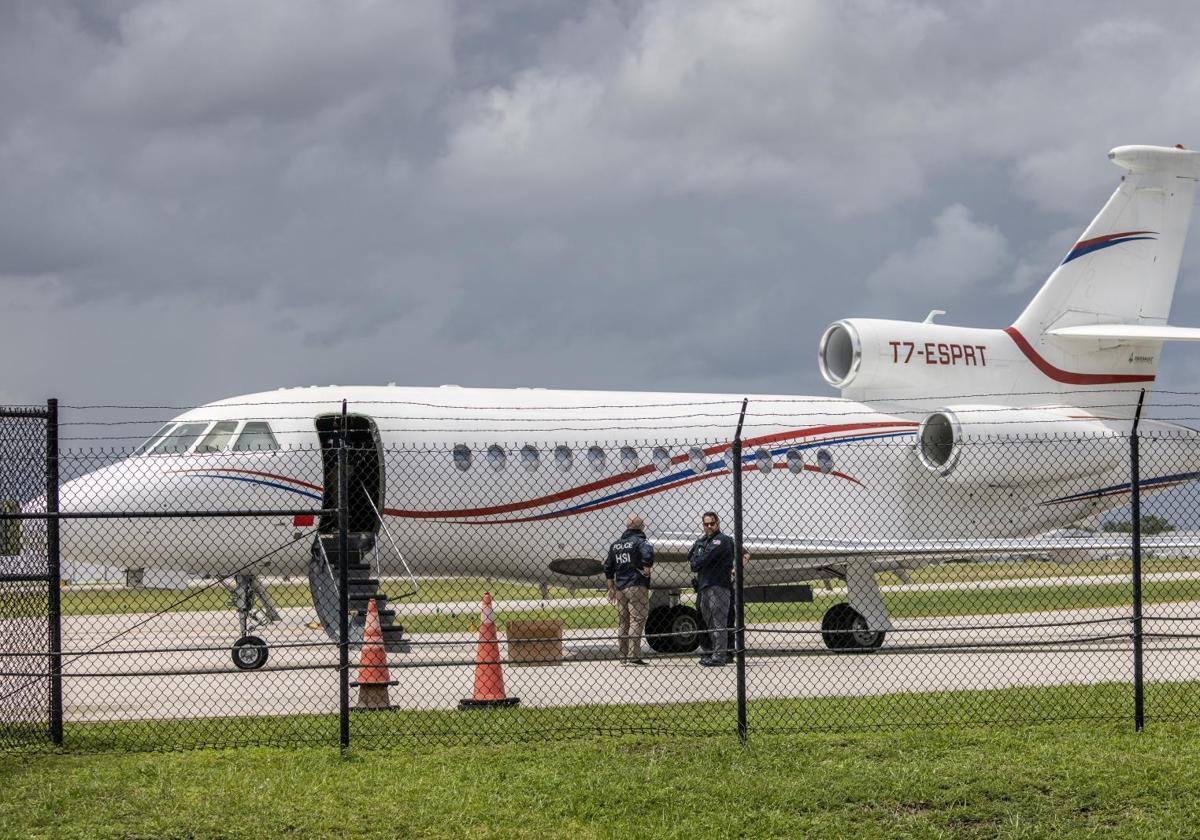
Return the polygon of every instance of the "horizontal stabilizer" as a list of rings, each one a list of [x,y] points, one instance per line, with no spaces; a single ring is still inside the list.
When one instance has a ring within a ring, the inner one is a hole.
[[[1157,341],[1200,341],[1200,328],[1178,327],[1163,325],[1121,324],[1091,324],[1049,329],[1045,334],[1061,338],[1123,340],[1136,342]]]

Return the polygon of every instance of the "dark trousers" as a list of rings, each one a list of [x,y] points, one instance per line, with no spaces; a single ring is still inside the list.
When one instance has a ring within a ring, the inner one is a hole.
[[[731,589],[721,586],[710,586],[701,591],[699,595],[701,614],[712,643],[711,654],[714,658],[725,659],[729,656],[727,648],[728,618],[732,604]]]

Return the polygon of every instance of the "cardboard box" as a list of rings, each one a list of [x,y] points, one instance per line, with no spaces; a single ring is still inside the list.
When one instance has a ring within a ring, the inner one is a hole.
[[[561,664],[563,656],[562,637],[563,621],[558,619],[529,619],[506,621],[507,659],[510,664],[518,666],[551,665]]]

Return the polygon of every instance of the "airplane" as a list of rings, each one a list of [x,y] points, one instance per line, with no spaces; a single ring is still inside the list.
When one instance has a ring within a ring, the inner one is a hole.
[[[921,322],[846,317],[831,324],[818,341],[818,370],[841,397],[380,386],[294,388],[244,395],[203,405],[174,417],[130,456],[64,484],[59,495],[63,511],[332,508],[336,498],[335,440],[344,421],[351,458],[352,604],[378,591],[377,571],[404,569],[412,579],[427,576],[501,577],[533,584],[603,586],[600,560],[628,513],[644,515],[657,553],[647,637],[655,651],[694,651],[703,633],[697,611],[680,600],[693,575],[684,561],[702,511],[717,509],[728,528],[732,435],[746,398],[743,462],[745,510],[746,585],[844,579],[848,598],[824,611],[820,636],[832,651],[874,651],[893,626],[876,576],[950,558],[1113,548],[1114,535],[1066,538],[1053,533],[1129,502],[1128,437],[1140,394],[1153,385],[1164,341],[1200,341],[1200,329],[1169,326],[1168,319],[1200,170],[1200,153],[1179,147],[1121,146],[1108,156],[1124,173],[1116,190],[1017,319],[1003,330],[937,324],[938,309]],[[63,520],[62,551],[68,562],[185,570],[194,575],[232,578],[241,634],[232,651],[236,666],[250,671],[266,664],[268,644],[251,633],[279,617],[259,576],[307,572],[317,615],[332,636],[338,617],[332,517],[312,521],[281,515],[248,528],[242,520]],[[1142,493],[1156,492],[1200,479],[1200,430],[1144,419]],[[389,649],[403,650],[406,639],[384,603]],[[1089,436],[1068,458],[1046,436]]]

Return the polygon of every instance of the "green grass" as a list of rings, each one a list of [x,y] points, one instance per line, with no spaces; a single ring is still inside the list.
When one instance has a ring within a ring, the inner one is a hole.
[[[933,728],[1081,720],[1123,720],[1132,725],[1133,691],[1130,683],[1013,688],[1000,690],[909,693],[851,697],[755,698],[756,687],[772,680],[771,670],[757,669],[748,676],[748,724],[752,731],[846,732],[851,730]],[[500,740],[542,740],[589,733],[640,732],[679,735],[721,734],[736,731],[736,706],[731,692],[729,701],[649,704],[639,706],[595,705],[564,708],[518,708],[490,710],[477,714],[448,711],[399,710],[352,714],[352,741],[357,745],[385,746],[398,743],[474,744]],[[203,746],[336,744],[338,735],[338,719],[330,714],[269,717],[66,723],[64,744],[74,751],[147,750]],[[1150,720],[1183,719],[1200,711],[1200,683],[1151,683],[1146,686],[1145,709]]]
[[[752,706],[750,741],[742,746],[732,734],[732,704],[597,709],[586,722],[595,729],[640,721],[677,733],[719,723],[713,735],[573,735],[581,709],[509,710],[484,713],[376,713],[354,717],[356,745],[343,756],[331,745],[145,754],[32,752],[0,754],[0,837],[194,838],[215,837],[816,837],[1190,837],[1200,821],[1200,723],[1152,721],[1137,735],[1128,721],[1067,721],[1037,726],[919,727],[895,719],[921,709],[920,721],[960,721],[962,709],[991,709],[1000,721],[1012,711],[1031,721],[1041,713],[1060,718],[1082,711],[1114,716],[1129,710],[1129,686],[1099,686],[815,701],[763,701]],[[1200,690],[1188,684],[1147,702],[1194,711]],[[437,733],[453,725],[460,743],[416,743],[410,735],[417,726]],[[337,728],[329,718],[307,718],[329,745],[335,742]],[[768,733],[754,715],[790,725],[793,734]],[[515,722],[539,742],[516,742],[494,733],[513,733]],[[86,728],[69,728],[68,742],[85,738]],[[298,719],[270,721],[283,734]],[[127,735],[150,724],[125,724]],[[876,729],[853,731],[864,723],[883,724]],[[111,739],[121,727],[102,730]]]

